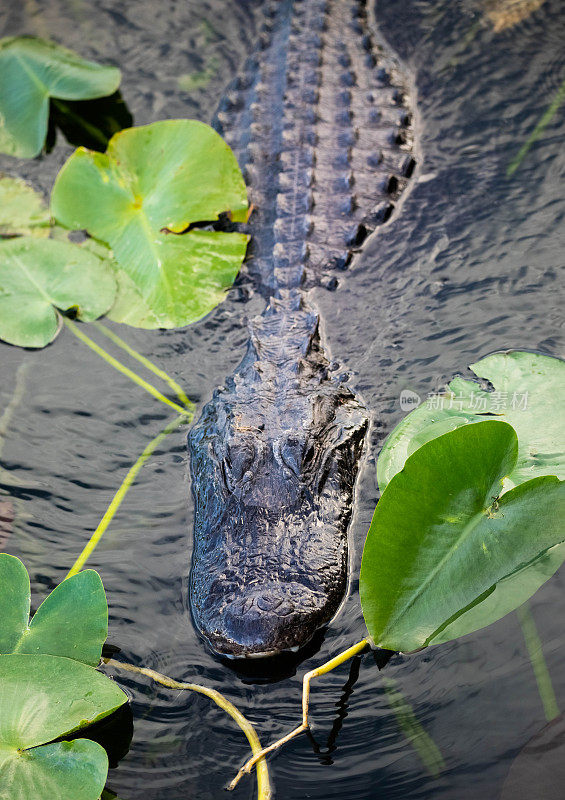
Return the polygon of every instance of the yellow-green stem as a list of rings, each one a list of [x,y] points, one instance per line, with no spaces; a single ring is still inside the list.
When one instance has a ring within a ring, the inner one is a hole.
[[[172,401],[164,395],[155,387],[117,360],[95,342],[77,325],[67,317],[63,317],[64,323],[73,334],[108,363],[135,383],[144,389],[155,398],[172,408],[179,414],[191,414],[192,412]]]
[[[262,750],[261,744],[257,734],[251,722],[229,701],[218,691],[196,684],[179,682],[148,668],[143,668],[113,659],[109,659],[106,663],[116,668],[144,675],[170,689],[189,690],[205,695],[231,716],[247,738],[253,753],[256,757],[257,769],[258,800],[270,800],[272,796],[267,764],[265,759],[261,756]]]
[[[175,430],[182,424],[189,421],[188,413],[184,413],[166,426],[164,430],[149,442],[139,457],[129,470],[112,500],[106,512],[81,553],[66,576],[67,579],[80,571],[100,541],[120,506],[127,492],[134,482],[143,465],[153,453],[164,438],[171,432]]]
[[[186,408],[192,411],[195,409],[194,403],[191,402],[182,388],[174,379],[148,359],[137,351],[112,330],[98,321],[92,323],[100,333],[107,337],[115,344],[122,349],[169,385]]]
[[[548,668],[543,653],[542,645],[529,604],[527,602],[517,609],[517,613],[536,680],[545,715],[548,722],[557,717],[560,713]]]
[[[328,661],[319,667],[312,670],[305,675],[303,679],[303,687],[302,708],[303,716],[302,723],[305,728],[308,727],[310,684],[312,679],[328,673],[348,660],[364,650],[370,643],[369,639],[365,638]]]
[[[302,723],[296,728],[264,749],[254,754],[240,769],[236,776],[228,786],[228,790],[233,790],[243,776],[249,773],[256,763],[267,754],[278,749],[293,738],[307,730],[309,726],[309,706],[310,682],[314,678],[329,672],[364,650],[370,643],[370,639],[366,638],[347,649],[319,667],[307,673],[303,679],[302,712]]]

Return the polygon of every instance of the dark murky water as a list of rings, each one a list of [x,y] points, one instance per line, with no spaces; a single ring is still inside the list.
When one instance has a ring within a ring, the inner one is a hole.
[[[125,658],[182,679],[199,681],[224,692],[252,719],[266,742],[298,721],[301,675],[365,635],[356,588],[362,545],[377,496],[374,464],[382,440],[402,415],[397,398],[404,387],[425,395],[488,351],[514,346],[563,356],[563,252],[565,107],[561,108],[511,179],[506,170],[565,78],[565,16],[558,0],[548,0],[524,23],[495,35],[478,2],[380,2],[382,31],[412,68],[418,92],[422,159],[419,180],[393,223],[369,240],[353,269],[341,276],[337,293],[316,292],[332,354],[344,363],[374,416],[372,446],[362,474],[352,534],[351,594],[318,649],[289,676],[268,684],[255,684],[214,659],[197,639],[185,606],[192,520],[183,432],[173,434],[146,467],[90,563],[103,576],[111,610],[110,641],[121,647]],[[371,656],[365,656],[350,699],[339,701],[348,676],[347,665],[319,681],[313,696],[314,733],[322,751],[316,754],[305,737],[294,741],[270,763],[278,798],[427,798],[451,800],[497,799],[514,756],[546,722],[517,618],[511,615],[485,631],[411,657],[395,657],[386,669],[443,755],[447,766],[438,780],[431,777],[398,726]],[[36,603],[60,581],[101,517],[125,470],[168,419],[165,409],[120,376],[65,331],[52,346],[37,354],[1,345],[0,408],[10,402],[17,374],[26,383],[2,446],[1,492],[12,496],[18,519],[4,549],[23,558],[31,573]],[[49,36],[87,56],[119,65],[123,72],[122,93],[138,124],[179,115],[209,120],[224,87],[251,47],[261,3],[224,0],[1,0],[0,35],[31,33]],[[224,797],[222,788],[246,756],[247,746],[239,730],[203,697],[157,689],[140,680],[126,680],[134,701],[135,731],[130,753],[110,775],[108,785],[125,800],[207,800]],[[245,321],[263,305],[244,274],[224,304],[204,321],[183,332],[119,331],[135,346],[180,380],[191,397],[203,402],[240,360],[246,339]],[[563,570],[531,601],[558,701],[565,706],[564,577]],[[24,176],[48,194],[57,170],[72,150],[61,138],[52,154],[30,163],[1,158],[2,170]],[[233,798],[254,797],[255,784],[247,779]]]

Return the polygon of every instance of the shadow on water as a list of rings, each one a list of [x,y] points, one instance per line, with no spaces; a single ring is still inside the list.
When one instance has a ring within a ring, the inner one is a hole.
[[[295,675],[300,664],[306,660],[314,657],[319,651],[323,643],[325,631],[320,629],[304,647],[295,652],[288,651],[277,656],[264,658],[231,659],[220,658],[222,665],[231,670],[246,684],[261,684],[276,683]]]
[[[73,739],[88,738],[98,743],[105,749],[108,756],[110,768],[115,769],[128,752],[131,744],[134,728],[134,722],[132,710],[130,704],[125,704],[109,716],[98,722],[71,735],[64,737],[65,741],[72,741]]]
[[[109,139],[117,132],[133,125],[133,118],[120,92],[120,90],[107,97],[83,101],[51,99],[48,132],[46,142],[46,153],[51,152],[56,144],[57,132],[61,132],[69,144],[77,147],[82,146],[102,152],[106,150]]]

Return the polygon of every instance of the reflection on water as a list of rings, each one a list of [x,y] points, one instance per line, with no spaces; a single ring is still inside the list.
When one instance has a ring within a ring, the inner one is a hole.
[[[519,753],[512,765],[501,794],[501,800],[561,800],[565,783],[565,760],[563,756],[565,749],[565,718],[561,716],[542,728],[526,745]]]
[[[559,0],[548,0],[526,19],[497,33],[484,19],[483,0],[394,0],[378,4],[383,31],[416,74],[423,160],[419,180],[394,222],[367,241],[353,268],[340,274],[337,292],[315,291],[332,355],[345,365],[373,416],[371,451],[362,472],[352,533],[352,583],[342,612],[300,664],[288,664],[264,684],[215,660],[195,635],[186,606],[192,523],[184,434],[172,434],[145,468],[90,564],[100,572],[109,593],[111,642],[121,647],[124,658],[172,676],[216,687],[242,708],[266,740],[287,731],[297,722],[302,673],[365,636],[356,587],[362,545],[377,497],[374,461],[382,441],[403,414],[398,399],[403,388],[424,396],[487,352],[510,347],[563,355],[564,283],[561,279],[565,116],[561,105],[511,178],[506,171],[565,79],[565,18]],[[305,736],[290,743],[272,762],[272,776],[280,798],[420,798],[458,800],[499,797],[514,758],[545,723],[544,712],[516,614],[484,631],[410,657],[395,656],[383,671],[410,704],[419,725],[439,749],[447,765],[438,779],[429,774],[399,724],[372,657],[364,656],[352,693],[347,665],[319,680],[312,695],[314,751]],[[0,503],[10,502],[17,514],[5,549],[23,558],[31,573],[34,592],[45,595],[62,578],[102,516],[115,488],[146,443],[166,425],[166,412],[66,333],[38,355],[1,345],[0,408],[12,398],[19,365],[34,359],[1,452]],[[124,76],[121,92],[138,125],[165,117],[190,116],[210,121],[222,91],[244,59],[261,24],[261,2],[225,0],[51,0],[0,5],[0,35],[31,33],[50,37],[92,59],[121,66]],[[131,750],[110,776],[109,786],[122,798],[217,800],[248,752],[241,733],[206,698],[168,691],[128,676],[123,681],[132,695],[135,726]],[[121,334],[178,379],[189,395],[202,404],[240,361],[247,337],[246,320],[263,309],[245,272],[222,306],[197,325],[182,331],[149,332],[125,329]],[[564,703],[563,570],[534,597],[531,604],[559,705]],[[71,148],[60,136],[51,154],[30,162],[0,158],[0,169],[26,178],[46,194]],[[253,797],[254,783],[243,781],[233,798]]]

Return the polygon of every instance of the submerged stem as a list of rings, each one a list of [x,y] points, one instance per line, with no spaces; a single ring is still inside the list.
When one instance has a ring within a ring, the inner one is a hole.
[[[197,684],[179,682],[151,669],[139,667],[131,664],[109,659],[106,663],[115,668],[144,675],[169,689],[188,690],[205,695],[231,716],[247,738],[254,756],[254,761],[257,765],[258,800],[271,800],[272,796],[267,764],[264,758],[259,738],[252,724],[233,704],[217,691]]]
[[[67,579],[79,572],[93,552],[111,522],[129,489],[134,482],[142,466],[154,452],[163,439],[182,424],[189,421],[189,415],[185,412],[167,425],[164,430],[148,443],[139,457],[130,468],[120,486],[116,492],[106,512],[84,548],[66,576]]]
[[[434,741],[424,729],[416,717],[412,708],[397,688],[396,682],[388,676],[381,675],[381,678],[385,692],[398,724],[405,737],[411,744],[417,752],[426,769],[434,778],[438,778],[441,772],[446,766],[440,750]]]
[[[144,389],[155,398],[172,408],[180,414],[192,416],[192,411],[185,408],[170,400],[151,384],[124,365],[106,351],[95,342],[86,334],[72,321],[68,317],[63,317],[64,323],[73,334],[108,363],[135,383]]]
[[[168,384],[175,393],[181,402],[189,409],[193,411],[195,407],[194,403],[190,401],[183,389],[173,378],[147,358],[137,351],[112,330],[99,321],[93,321],[92,325],[101,333],[139,362],[147,369],[152,372]]]
[[[542,644],[528,601],[516,610],[536,680],[545,715],[548,723],[560,714],[548,667],[543,654]]]
[[[538,122],[530,135],[515,157],[510,163],[507,169],[506,177],[511,177],[516,171],[531,147],[534,143],[541,135],[550,122],[562,103],[565,99],[565,81],[562,82],[556,93],[552,101]]]
[[[15,384],[13,393],[3,412],[0,416],[0,455],[2,450],[5,438],[9,428],[10,423],[15,412],[24,397],[25,389],[25,375],[29,368],[31,362],[26,360],[20,363],[16,371]]]
[[[303,681],[302,710],[302,723],[292,731],[262,750],[254,754],[240,769],[236,776],[227,788],[232,791],[243,776],[249,773],[255,764],[267,754],[276,750],[296,736],[308,729],[309,725],[309,708],[310,684],[313,678],[318,677],[331,671],[346,661],[364,650],[370,643],[369,639],[365,638],[328,661],[324,664],[305,674]]]

